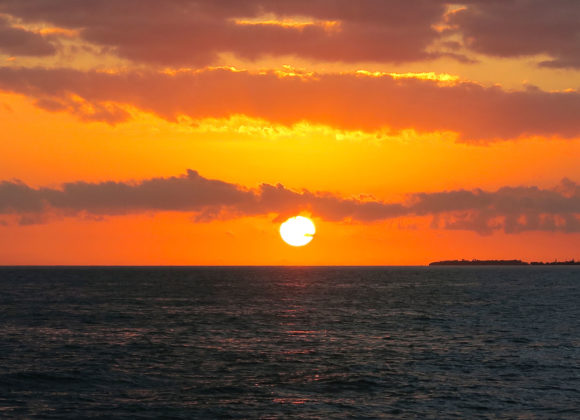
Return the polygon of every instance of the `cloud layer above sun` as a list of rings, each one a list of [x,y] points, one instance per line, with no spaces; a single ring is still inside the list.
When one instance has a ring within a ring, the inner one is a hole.
[[[115,74],[59,69],[0,68],[0,89],[25,95],[35,99],[38,106],[51,111],[68,111],[88,121],[103,121],[114,124],[131,118],[126,106],[153,113],[167,120],[176,121],[179,116],[186,116],[196,120],[207,118],[225,118],[240,114],[280,124],[290,125],[304,121],[349,130],[368,131],[415,129],[421,132],[451,131],[458,134],[461,140],[514,139],[524,136],[542,136],[577,137],[580,133],[580,92],[547,92],[532,88],[524,91],[512,92],[496,87],[487,88],[471,82],[459,82],[443,85],[438,81],[410,77],[400,78],[390,75],[375,76],[364,73],[326,74],[302,76],[286,76],[275,73],[258,74],[221,69],[171,74],[148,72],[131,72]]]
[[[183,115],[195,120],[243,115],[289,126],[302,121],[344,129],[370,132],[412,129],[418,132],[452,132],[462,141],[510,140],[525,137],[579,137],[580,94],[576,85],[565,91],[544,91],[529,85],[515,91],[449,76],[425,80],[420,72],[402,79],[390,73],[363,71],[362,65],[429,63],[437,59],[474,64],[486,58],[528,58],[534,67],[580,69],[580,2],[565,0],[448,1],[358,0],[281,1],[247,0],[172,0],[164,2],[153,0],[98,0],[87,2],[71,0],[5,0],[0,3],[0,53],[7,57],[4,68],[0,66],[0,90],[29,96],[44,110],[70,112],[84,121],[101,121],[114,124],[130,119],[130,106],[172,121]],[[222,63],[226,54],[248,64],[255,60],[298,59],[313,63],[342,63],[344,71],[318,72],[279,71],[271,68],[259,72],[207,67]],[[78,69],[90,61],[98,63],[101,57],[115,57],[122,61],[108,69]],[[21,61],[21,57],[39,57],[42,61]]]
[[[360,0],[355,2],[348,0],[289,1],[279,0],[173,0],[162,2],[151,0],[130,1],[104,0],[81,2],[74,0],[4,0],[0,5],[0,11],[16,21],[11,30],[11,41],[4,42],[0,49],[13,55],[40,55],[50,53],[53,48],[46,43],[52,38],[45,33],[43,39],[17,26],[43,24],[58,28],[77,31],[80,39],[98,47],[112,50],[116,55],[133,61],[173,66],[203,66],[212,64],[220,53],[230,53],[250,59],[266,55],[293,55],[314,60],[355,62],[359,61],[404,62],[446,56],[466,61],[470,51],[496,56],[509,57],[544,54],[550,57],[540,64],[555,67],[579,67],[578,46],[580,4],[573,0],[444,1],[440,0]],[[51,42],[58,47],[58,37]]]

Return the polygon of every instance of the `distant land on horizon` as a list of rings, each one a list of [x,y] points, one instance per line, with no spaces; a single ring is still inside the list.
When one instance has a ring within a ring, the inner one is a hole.
[[[460,260],[447,260],[432,262],[428,266],[482,266],[507,265],[511,266],[532,265],[580,265],[580,261],[575,261],[574,259],[566,261],[540,262],[535,261],[531,262],[527,262],[515,259],[511,260],[477,260],[479,259],[467,260],[464,259]]]

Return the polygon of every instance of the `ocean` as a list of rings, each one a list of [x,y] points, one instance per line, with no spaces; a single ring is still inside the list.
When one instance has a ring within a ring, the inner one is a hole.
[[[580,419],[580,267],[220,267],[0,268],[0,416],[22,418],[321,418],[413,418],[428,419],[473,418]]]

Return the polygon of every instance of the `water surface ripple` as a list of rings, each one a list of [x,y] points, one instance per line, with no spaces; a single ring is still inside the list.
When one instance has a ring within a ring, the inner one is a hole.
[[[573,267],[415,267],[383,268],[293,267],[217,268],[0,268],[0,416],[36,418],[288,418],[512,418],[578,419],[580,410],[580,269]]]

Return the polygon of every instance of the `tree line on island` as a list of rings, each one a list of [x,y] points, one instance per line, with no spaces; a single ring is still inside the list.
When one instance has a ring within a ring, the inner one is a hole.
[[[516,259],[510,260],[481,260],[475,259],[469,260],[464,259],[460,260],[447,260],[432,262],[428,266],[499,266],[503,266],[507,265],[511,266],[534,265],[534,266],[541,265],[541,266],[546,265],[552,266],[553,265],[580,265],[580,261],[575,261],[574,259],[565,261],[541,262],[536,261],[528,262]]]

